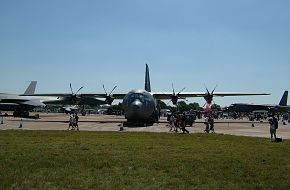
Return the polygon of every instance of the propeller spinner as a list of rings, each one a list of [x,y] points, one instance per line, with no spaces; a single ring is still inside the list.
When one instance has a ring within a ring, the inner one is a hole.
[[[109,94],[107,92],[103,83],[103,88],[106,94],[106,97],[105,102],[110,105],[111,105],[114,100],[114,98],[112,94],[114,90],[115,90],[117,86],[114,86],[114,87]]]
[[[216,85],[214,89],[213,88],[212,92],[209,92],[208,88],[205,86],[207,92],[206,93],[204,97],[204,98],[206,102],[206,103],[210,105],[211,104],[213,100],[214,92],[216,89],[218,85]]]
[[[76,92],[77,93],[74,93],[72,87],[71,83],[70,83],[71,97],[72,102],[75,104],[79,103],[78,102],[79,97],[78,94],[83,88],[85,86],[80,87]]]
[[[173,92],[171,96],[171,100],[174,106],[175,105],[176,105],[179,98],[179,94],[184,90],[186,89],[184,88],[186,87],[182,88],[176,95],[175,90],[172,82],[172,90]]]

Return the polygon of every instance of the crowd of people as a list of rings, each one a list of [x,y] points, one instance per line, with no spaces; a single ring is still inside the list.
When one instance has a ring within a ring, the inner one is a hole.
[[[189,132],[186,128],[187,117],[184,111],[182,115],[179,114],[179,113],[171,115],[169,121],[170,130],[168,131],[173,131],[175,132],[182,131],[182,133],[189,133]],[[270,140],[273,142],[281,141],[281,138],[277,138],[276,133],[276,132],[278,128],[278,124],[279,118],[277,118],[274,114],[269,117],[270,133]],[[208,113],[204,115],[205,120],[204,121],[205,127],[204,132],[207,133],[215,133],[215,129],[214,128],[215,124],[214,121],[214,117],[209,113]],[[288,117],[287,120],[289,119]]]
[[[185,133],[189,133],[189,132],[186,128],[187,121],[187,117],[185,111],[181,114],[179,113],[171,115],[169,120],[170,130],[168,131],[173,131],[175,132],[182,131],[183,135]],[[270,140],[273,141],[277,141],[276,131],[278,128],[278,118],[274,116],[276,115],[271,115],[268,120],[270,125]],[[215,133],[214,126],[214,117],[209,113],[205,114],[205,118],[204,125],[205,123],[205,128],[204,132],[207,133]],[[79,121],[79,117],[77,113],[72,113],[74,114],[70,114],[69,121],[69,125],[67,129],[68,130],[75,130],[79,131],[79,127],[78,123]]]
[[[188,133],[190,132],[186,129],[187,117],[185,112],[183,112],[183,113],[180,117],[180,115],[178,112],[175,116],[173,113],[170,117],[169,123],[170,127],[170,131],[178,132],[179,130],[183,132],[181,133]]]
[[[189,132],[186,128],[188,118],[187,117],[185,112],[183,112],[181,116],[179,113],[171,115],[169,121],[170,130],[168,131],[173,131],[175,132],[182,131],[182,133],[189,133]],[[214,118],[211,114],[207,114],[205,117],[205,123],[204,121],[205,127],[205,128],[204,132],[208,133],[210,132],[215,133],[214,128]]]

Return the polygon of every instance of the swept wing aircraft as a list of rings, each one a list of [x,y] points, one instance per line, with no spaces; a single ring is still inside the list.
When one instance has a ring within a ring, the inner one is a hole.
[[[149,68],[146,63],[145,78],[145,89],[136,89],[129,92],[125,94],[124,93],[116,94],[118,93],[111,94],[104,93],[94,94],[80,94],[77,98],[96,98],[94,99],[104,98],[106,102],[111,102],[115,99],[123,99],[124,113],[127,120],[126,125],[134,124],[135,125],[148,126],[152,125],[159,120],[159,111],[157,107],[156,99],[170,99],[175,105],[179,98],[199,97],[203,97],[207,102],[207,103],[211,103],[214,96],[218,96],[222,97],[229,96],[237,96],[260,95],[270,95],[265,93],[242,93],[220,92],[196,92],[180,92],[176,94],[171,92],[151,92],[150,78],[149,73]],[[38,94],[41,96],[49,96],[51,95],[60,97],[66,97],[70,94]]]
[[[284,112],[290,111],[290,105],[287,105],[288,95],[288,91],[284,91],[283,95],[279,103],[280,104],[254,104],[238,103],[232,104],[229,106],[229,110],[231,111],[242,112],[252,112],[258,110],[265,110],[271,113]]]
[[[37,81],[32,81],[24,93],[18,95],[16,94],[0,93],[0,110],[3,111],[13,111],[13,116],[18,117],[29,117],[29,111],[33,110],[35,108],[40,107],[44,107],[48,104],[68,105],[75,104],[76,102],[80,105],[97,105],[104,104],[104,101],[100,100],[95,99],[97,98],[89,97],[78,101],[77,93],[67,94],[61,94],[59,97],[59,94],[55,95],[54,94],[50,94],[47,96],[40,96],[36,94],[35,95],[36,84],[37,86]]]
[[[41,107],[46,105],[42,103],[39,98],[35,98],[29,97],[34,94],[37,82],[36,81],[32,81],[24,93],[25,96],[15,94],[1,93],[0,94],[0,110],[5,111],[13,111],[13,115],[16,117],[20,116],[21,117],[28,117],[29,115],[29,111],[37,107]]]

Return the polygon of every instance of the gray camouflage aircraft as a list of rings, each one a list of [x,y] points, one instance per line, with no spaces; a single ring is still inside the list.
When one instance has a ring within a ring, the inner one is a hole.
[[[35,94],[36,84],[37,86],[37,81],[32,81],[24,93],[19,95],[16,94],[0,93],[0,111],[13,111],[13,117],[22,117],[26,118],[29,117],[29,111],[39,107],[44,107],[49,104],[60,105],[70,105],[74,104],[83,105],[95,105],[106,104],[106,102],[102,100],[99,100],[93,97],[83,97],[80,100],[77,93],[84,87],[82,87],[75,93],[73,93],[71,85],[70,84],[72,94],[61,94],[61,96],[50,94],[47,96],[43,95]]]
[[[105,89],[105,93],[93,94],[79,94],[75,93],[69,94],[34,94],[40,96],[53,96],[58,97],[59,100],[63,98],[67,100],[69,99],[72,100],[85,101],[89,104],[88,100],[99,101],[99,98],[103,98],[105,102],[110,104],[116,99],[123,99],[124,113],[127,120],[126,125],[144,126],[148,126],[152,125],[159,120],[159,112],[156,101],[158,99],[170,99],[175,105],[179,98],[198,97],[202,97],[206,100],[207,104],[211,104],[214,96],[224,97],[227,96],[237,96],[260,95],[270,95],[265,93],[250,93],[214,92],[214,90],[210,93],[207,89],[207,92],[181,92],[185,89],[176,94],[173,88],[173,92],[151,92],[150,78],[148,65],[146,63],[145,80],[145,89],[136,89],[129,92],[125,94],[124,93],[116,94],[118,93],[111,94],[115,88],[108,94]]]
[[[0,93],[0,110],[3,111],[13,111],[13,115],[16,117],[29,117],[29,111],[37,107],[41,107],[46,105],[38,98],[33,98],[31,97],[35,92],[37,81],[31,81],[30,85],[28,87],[25,92],[21,95],[4,93]]]
[[[239,103],[231,104],[229,107],[229,111],[242,112],[251,112],[259,110],[263,110],[267,111],[271,113],[276,113],[280,112],[281,113],[290,111],[290,105],[287,105],[288,95],[288,91],[284,91],[283,95],[279,103],[280,104],[253,104]]]
[[[113,102],[109,102],[109,100],[106,99],[104,100],[93,97],[95,96],[83,94],[78,94],[83,87],[80,87],[76,93],[74,93],[72,89],[72,85],[70,83],[71,94],[67,93],[58,94],[60,93],[52,94],[34,94],[35,97],[43,98],[43,101],[41,101],[45,104],[54,104],[63,105],[78,105],[82,106],[87,105],[95,105],[110,104]],[[54,99],[49,99],[46,97],[54,97]],[[111,95],[112,94],[108,95],[108,99]],[[115,86],[114,90],[116,88]]]

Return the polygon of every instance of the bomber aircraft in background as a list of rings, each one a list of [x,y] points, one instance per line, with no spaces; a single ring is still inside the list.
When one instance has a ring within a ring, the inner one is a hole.
[[[77,95],[77,93],[67,94],[34,94],[37,96],[56,96],[60,99],[70,97],[70,99],[81,100],[84,98],[90,100],[96,99],[103,98],[105,102],[110,104],[116,99],[123,99],[124,114],[127,121],[124,125],[144,126],[148,126],[152,125],[159,120],[159,111],[157,107],[157,99],[170,99],[175,105],[179,98],[202,97],[206,100],[207,104],[211,104],[214,96],[218,96],[222,97],[227,96],[237,96],[260,95],[270,95],[265,93],[243,93],[221,92],[214,92],[214,90],[210,93],[207,89],[207,93],[201,92],[180,92],[176,94],[174,90],[171,92],[151,92],[150,78],[148,65],[146,63],[145,78],[145,88],[132,90],[130,92],[117,94],[117,93],[112,94],[112,92],[115,88],[108,94],[105,90],[105,93],[89,94],[81,94]]]
[[[35,89],[36,87],[37,81],[32,81],[24,93],[24,94],[21,95],[4,93],[0,93],[0,110],[3,111],[13,111],[13,116],[18,117],[29,117],[29,111],[34,109],[34,108],[46,106],[45,105],[39,98],[35,98],[29,97],[35,93]]]
[[[29,117],[29,111],[40,107],[44,107],[49,104],[58,105],[75,105],[75,104],[84,106],[85,105],[99,105],[108,103],[104,100],[100,100],[96,98],[92,97],[82,97],[81,99],[77,93],[84,87],[82,87],[75,93],[73,93],[71,85],[70,86],[72,93],[70,94],[50,94],[47,96],[43,95],[35,94],[36,84],[37,86],[37,81],[32,81],[26,90],[23,94],[15,95],[17,94],[0,93],[0,111],[13,111],[13,117],[22,117],[26,118]],[[64,110],[65,111],[76,109],[71,107],[65,107]]]
[[[259,110],[264,110],[269,112],[270,113],[281,113],[290,111],[290,105],[287,105],[288,95],[288,91],[284,91],[283,95],[279,103],[280,104],[253,104],[239,103],[231,104],[228,109],[230,110],[228,111],[241,112],[251,112]]]

